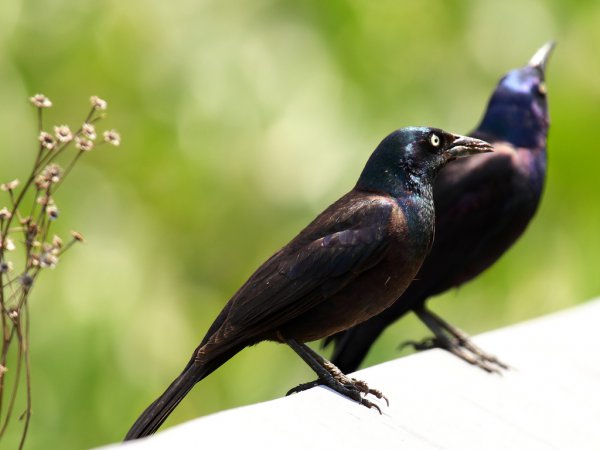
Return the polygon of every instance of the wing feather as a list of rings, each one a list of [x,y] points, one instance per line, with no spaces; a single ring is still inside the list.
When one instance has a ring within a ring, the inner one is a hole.
[[[218,327],[219,340],[225,338],[222,333],[231,335],[243,330],[246,336],[276,329],[284,323],[304,313],[341,290],[355,279],[357,275],[379,263],[385,253],[389,229],[397,204],[389,197],[355,197],[345,196],[326,210],[291,242],[261,266],[229,301],[227,317],[222,318],[227,327]]]

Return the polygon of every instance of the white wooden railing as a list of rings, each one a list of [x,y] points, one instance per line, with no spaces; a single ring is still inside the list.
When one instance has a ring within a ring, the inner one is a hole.
[[[382,406],[383,415],[356,404],[324,388],[315,388],[297,395],[226,411],[197,419],[165,430],[152,437],[123,445],[116,444],[105,448],[131,450],[172,449],[275,449],[279,450],[392,449],[418,450],[423,449],[509,449],[522,450],[545,449],[600,449],[600,298],[569,310],[481,335],[474,339],[486,350],[499,356],[515,368],[502,376],[487,374],[439,350],[433,350],[398,359],[357,372],[356,376],[383,391],[390,400],[390,407]]]

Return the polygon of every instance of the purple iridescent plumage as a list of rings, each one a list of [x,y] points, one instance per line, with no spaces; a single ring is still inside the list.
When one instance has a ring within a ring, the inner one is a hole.
[[[549,124],[545,80],[546,63],[555,44],[551,42],[539,49],[527,65],[510,72],[501,79],[492,95],[480,125],[469,135],[488,141],[494,145],[495,152],[449,163],[439,174],[434,185],[434,196],[436,220],[435,239],[430,253],[412,284],[392,306],[379,315],[330,339],[336,344],[332,362],[346,373],[357,369],[373,343],[386,327],[410,311],[415,311],[420,319],[434,332],[435,337],[421,343],[411,342],[418,349],[441,347],[461,358],[488,371],[497,371],[507,366],[474,346],[465,334],[448,324],[424,307],[428,298],[465,283],[483,272],[498,260],[522,234],[537,210],[542,194],[546,172],[546,143]]]

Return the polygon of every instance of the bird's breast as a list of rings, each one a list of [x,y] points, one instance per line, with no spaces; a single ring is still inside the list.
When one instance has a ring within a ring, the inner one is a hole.
[[[433,219],[433,211],[417,216],[417,212],[423,212],[423,204],[415,201],[399,203],[388,226],[388,241],[383,257],[377,265],[357,275],[354,280],[334,295],[328,297],[313,309],[286,324],[282,334],[304,342],[320,339],[344,330],[369,319],[391,306],[410,284],[418,271],[428,251],[432,239]]]

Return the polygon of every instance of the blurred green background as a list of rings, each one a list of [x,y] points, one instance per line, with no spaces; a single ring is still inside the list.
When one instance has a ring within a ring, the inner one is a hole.
[[[351,188],[371,151],[388,132],[405,125],[432,125],[463,133],[475,126],[500,75],[523,64],[549,38],[559,41],[547,75],[552,124],[549,142],[549,171],[544,200],[528,232],[500,262],[475,281],[432,302],[433,309],[471,333],[497,328],[584,302],[599,293],[600,206],[598,185],[600,98],[600,3],[596,1],[521,0],[493,1],[323,1],[133,0],[129,1],[3,0],[0,4],[0,135],[2,139],[1,182],[27,175],[36,147],[35,111],[26,98],[41,91],[54,101],[46,124],[69,123],[75,129],[87,113],[89,96],[95,93],[109,102],[109,117],[101,127],[117,128],[123,135],[122,147],[97,149],[82,160],[56,199],[62,213],[57,225],[65,236],[71,228],[84,233],[88,244],[74,248],[54,271],[45,273],[36,286],[32,301],[33,419],[27,447],[33,449],[89,447],[120,440],[135,418],[176,376],[222,306],[261,262],[286,242],[327,205]],[[290,387],[314,377],[309,368],[285,346],[267,343],[245,350],[195,389],[166,422],[170,425],[224,409],[282,396]],[[367,365],[398,357],[397,344],[406,339],[425,337],[425,329],[410,316],[388,330],[370,354]],[[11,448],[21,429],[13,427],[2,448]]]

